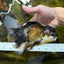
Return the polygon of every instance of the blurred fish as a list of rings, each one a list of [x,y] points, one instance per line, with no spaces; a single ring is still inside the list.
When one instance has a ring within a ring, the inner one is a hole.
[[[2,5],[2,1],[0,0],[0,8]]]
[[[43,44],[49,42],[56,41],[57,37],[56,32],[54,28],[49,26],[42,26],[40,23],[36,22],[27,22],[27,24],[23,26],[20,25],[17,20],[12,17],[8,15],[6,15],[3,20],[3,23],[8,32],[8,33],[14,37],[14,40],[12,40],[16,42],[16,45],[14,47],[19,49],[20,47],[21,49],[22,50],[17,52],[20,54],[27,51],[31,50],[35,45],[38,45]],[[36,51],[36,50],[35,49],[35,51]]]
[[[4,8],[5,11],[8,11],[8,6],[5,5]]]
[[[0,8],[5,11],[8,11],[8,6],[6,5],[7,3],[6,4],[1,1],[3,0],[0,0]]]

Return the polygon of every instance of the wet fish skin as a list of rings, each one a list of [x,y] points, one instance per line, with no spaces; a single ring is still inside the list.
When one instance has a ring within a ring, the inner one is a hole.
[[[36,45],[44,44],[45,43],[55,41],[54,39],[57,37],[56,32],[54,28],[49,26],[42,26],[40,23],[36,22],[27,22],[27,24],[23,26],[20,25],[18,21],[14,18],[8,15],[5,15],[3,22],[3,23],[9,34],[13,36],[14,38],[13,42],[14,40],[16,43],[15,47],[18,48],[22,48],[22,50],[17,53],[22,53],[28,51],[34,47]],[[46,39],[47,39],[47,40],[46,41]]]
[[[37,45],[43,44],[49,42],[56,41],[57,37],[56,32],[54,28],[49,26],[43,26],[39,23],[35,22],[28,22],[28,23],[20,28],[23,28],[19,31],[22,32],[20,31],[23,30],[25,35],[24,36],[25,40],[26,38],[25,42],[21,42],[19,39],[20,44],[21,44],[18,48],[23,44],[21,43],[26,43],[23,50],[25,50],[22,52],[26,52],[33,48],[36,44]],[[17,46],[19,44],[17,41]],[[16,34],[18,35],[19,32]],[[21,38],[22,37],[18,38],[21,39]],[[38,30],[39,30],[39,31],[38,32]],[[21,34],[22,36],[22,33]],[[27,34],[27,35],[26,36],[26,34]],[[41,36],[40,37],[40,35],[41,35]],[[47,39],[47,40],[46,41],[46,39]]]

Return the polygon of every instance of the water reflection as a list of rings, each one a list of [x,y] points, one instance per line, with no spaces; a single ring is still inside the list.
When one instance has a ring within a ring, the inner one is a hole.
[[[42,62],[44,59],[48,54],[44,55],[43,55],[32,57],[28,60],[26,64],[42,64]]]

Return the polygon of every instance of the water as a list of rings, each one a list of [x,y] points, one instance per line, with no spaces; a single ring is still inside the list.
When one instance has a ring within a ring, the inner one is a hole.
[[[40,52],[28,52],[21,55],[19,55],[13,52],[0,52],[0,63],[3,64],[12,64],[10,63],[15,64],[64,64],[64,53],[47,53],[49,54],[42,52],[38,53]],[[24,4],[27,5],[28,7],[28,5],[37,6],[39,4],[48,5],[46,6],[55,7],[64,7],[64,0],[28,0],[24,1],[26,0],[21,1],[23,0],[2,0],[2,2],[6,4],[8,6],[8,10],[6,12],[3,7],[1,9],[0,7],[0,16],[2,13],[1,12],[3,12],[3,14],[9,14],[13,16],[11,17],[15,17],[20,23],[21,24],[22,24],[28,21],[32,16],[27,14],[23,11],[21,7],[23,3]],[[57,35],[58,33],[59,42],[64,42],[64,26],[58,26],[56,29]],[[0,25],[0,41],[7,41],[7,37],[6,39],[7,36],[7,33],[4,28],[4,27]],[[27,4],[26,3],[27,1]]]

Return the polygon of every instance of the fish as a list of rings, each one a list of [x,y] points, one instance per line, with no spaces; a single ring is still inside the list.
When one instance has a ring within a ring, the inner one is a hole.
[[[4,8],[5,11],[8,11],[8,6],[5,5]]]
[[[34,21],[30,22],[29,22],[25,25],[20,28],[22,29],[18,29],[17,32],[15,30],[14,38],[15,36],[16,48],[20,48],[24,45],[23,51],[24,50],[23,52],[22,50],[22,53],[27,51],[31,50],[34,46],[44,44],[50,42],[56,41],[57,40],[57,36],[56,32],[54,28],[50,26],[43,26],[39,23]],[[22,46],[22,44],[23,44],[23,45]]]
[[[0,0],[0,8],[2,5],[2,1]]]
[[[2,0],[0,0],[0,8],[1,8],[6,11],[8,11],[8,6],[3,3],[2,4]]]
[[[22,53],[30,51],[34,46],[36,46],[50,42],[56,41],[57,40],[57,36],[56,32],[54,28],[50,26],[44,26],[39,23],[35,21],[31,21],[30,23],[29,21],[25,24],[27,25],[20,25],[18,21],[14,18],[8,15],[6,15],[3,20],[3,23],[8,32],[8,34],[12,35],[14,39],[13,41],[17,44],[14,45],[14,48],[21,49],[21,51],[15,51],[19,54],[23,54]]]

